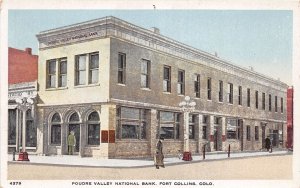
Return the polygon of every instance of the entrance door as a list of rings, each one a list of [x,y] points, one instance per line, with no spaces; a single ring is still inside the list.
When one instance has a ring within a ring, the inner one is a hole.
[[[78,124],[69,124],[68,136],[72,130],[73,132],[74,130],[74,134],[76,139],[76,144],[74,150],[75,152],[79,152],[80,140],[80,125]]]
[[[273,142],[272,140],[273,147],[278,147],[279,142],[278,131],[279,130],[273,130]]]

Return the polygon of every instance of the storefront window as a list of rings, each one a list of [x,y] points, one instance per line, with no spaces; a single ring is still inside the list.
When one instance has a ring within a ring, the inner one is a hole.
[[[163,138],[166,139],[179,139],[179,135],[180,117],[180,113],[166,112],[161,111],[160,113],[159,111],[159,125],[158,136]]]
[[[32,115],[32,111],[30,109],[26,111],[26,146],[29,147],[36,147],[36,137],[37,131],[35,126],[34,123]]]
[[[193,114],[189,116],[189,139],[195,139],[195,127],[197,115],[196,115]]]
[[[117,110],[117,130],[116,134],[118,139],[146,139],[146,128],[148,123],[147,118],[147,116],[148,110],[144,109],[131,108],[125,107],[119,107]]]
[[[61,145],[61,119],[59,114],[57,113],[55,113],[52,118],[51,125],[51,144],[54,144]]]
[[[88,145],[100,145],[100,131],[99,116],[97,112],[93,112],[89,115],[88,120]]]
[[[14,109],[10,109],[8,112],[8,145],[15,145],[16,143],[16,110]]]
[[[238,135],[237,131],[238,133],[237,124],[237,119],[227,119],[227,139],[238,139]]]

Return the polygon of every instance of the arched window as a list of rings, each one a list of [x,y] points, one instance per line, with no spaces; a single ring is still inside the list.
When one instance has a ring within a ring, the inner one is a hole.
[[[56,113],[52,116],[51,123],[51,144],[54,144],[61,145],[61,118],[59,114],[57,113]]]
[[[80,120],[79,116],[77,112],[74,112],[70,117],[69,119],[68,134],[70,134],[72,130],[73,131],[76,139],[75,152],[79,152],[80,140]]]
[[[100,119],[98,113],[95,111],[91,113],[90,114],[88,117],[88,145],[100,145],[100,125],[99,121]]]
[[[34,124],[34,119],[33,121],[32,113],[31,109],[28,109],[26,112],[26,147],[36,147],[36,136],[37,132],[36,127]]]

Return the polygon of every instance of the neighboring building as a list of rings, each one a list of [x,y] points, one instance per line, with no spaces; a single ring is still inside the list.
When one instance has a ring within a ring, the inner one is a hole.
[[[293,148],[293,87],[289,87],[287,91],[287,138],[286,147],[289,148]]]
[[[161,35],[156,27],[149,30],[139,27],[114,17],[104,18],[41,32],[37,36],[39,43],[39,60],[38,73],[39,97],[37,109],[38,121],[38,134],[37,153],[65,155],[67,154],[67,136],[72,129],[77,139],[76,152],[81,156],[107,157],[111,158],[124,157],[148,157],[154,154],[157,138],[164,137],[164,154],[169,155],[174,155],[184,148],[184,121],[183,114],[178,105],[186,96],[190,96],[197,104],[194,112],[190,114],[189,123],[189,145],[192,153],[200,153],[206,143],[209,151],[226,151],[230,143],[232,150],[262,150],[266,136],[272,137],[274,147],[283,147],[286,140],[286,94],[288,86],[284,83],[253,71],[229,63],[215,56],[186,45]]]
[[[19,98],[24,91],[29,95],[37,91],[38,59],[38,55],[32,55],[32,51],[31,48],[26,48],[25,51],[13,48],[9,48],[8,51],[8,96],[8,136],[8,151],[18,151],[22,145],[21,139],[22,133],[22,113],[18,110],[18,106],[16,102],[16,98]],[[27,110],[26,125],[26,147],[29,152],[35,152],[37,139],[36,137],[37,133],[36,132],[37,128],[35,122],[35,105],[32,105],[32,108]]]

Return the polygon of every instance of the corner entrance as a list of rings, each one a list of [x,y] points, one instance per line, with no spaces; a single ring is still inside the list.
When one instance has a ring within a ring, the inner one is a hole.
[[[67,137],[69,135],[71,131],[74,131],[74,133],[76,140],[76,144],[74,150],[74,151],[77,155],[79,151],[80,141],[80,125],[78,124],[69,124],[67,133],[68,133]]]

